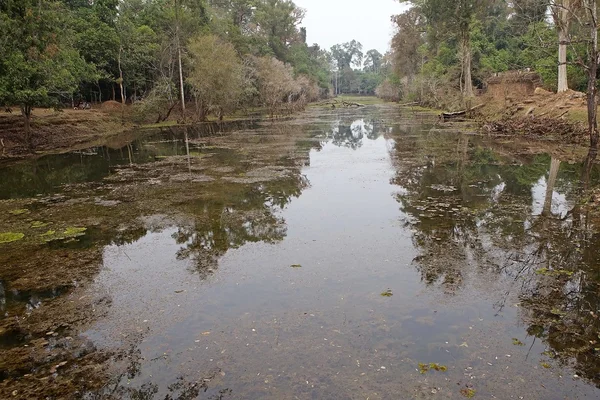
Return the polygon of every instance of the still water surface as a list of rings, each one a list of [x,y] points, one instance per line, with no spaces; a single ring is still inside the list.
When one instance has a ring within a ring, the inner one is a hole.
[[[582,181],[583,162],[561,162],[550,154],[519,151],[519,146],[438,127],[434,116],[381,105],[360,110],[310,111],[300,118],[225,134],[209,147],[201,132],[168,131],[142,135],[125,151],[94,149],[88,154],[56,156],[0,170],[0,175],[19,180],[19,173],[35,177],[15,190],[0,192],[4,198],[73,192],[72,184],[91,185],[101,194],[116,185],[160,185],[165,176],[144,181],[145,169],[131,182],[116,179],[130,163],[150,169],[164,157],[186,155],[185,137],[191,152],[210,156],[200,169],[188,165],[189,180],[174,189],[187,194],[162,210],[160,205],[135,216],[144,229],[129,240],[110,239],[101,244],[101,269],[85,290],[110,297],[110,308],[79,333],[101,350],[124,349],[126,356],[111,358],[112,378],[102,389],[86,392],[85,398],[330,399],[488,398],[509,399],[571,399],[600,397],[599,242],[595,221],[582,205],[581,187],[598,184],[597,168]],[[76,182],[60,180],[60,165],[71,165],[73,157],[84,157]],[[150,200],[136,197],[134,204]]]

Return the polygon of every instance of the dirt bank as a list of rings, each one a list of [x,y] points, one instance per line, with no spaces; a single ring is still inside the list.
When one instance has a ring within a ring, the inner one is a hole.
[[[480,121],[483,133],[499,136],[530,138],[555,141],[562,143],[585,145],[589,144],[589,137],[587,131],[587,115],[586,94],[570,90],[563,93],[556,94],[537,88],[532,95],[508,95],[502,98],[497,96],[485,95],[478,99],[478,104],[486,104],[480,111]]]
[[[108,104],[99,106],[90,110],[76,110],[68,109],[57,111],[50,109],[34,109],[32,120],[32,138],[33,152],[38,154],[90,147],[96,142],[130,129],[134,126],[127,117],[123,123],[120,111]],[[4,111],[0,112],[0,159],[11,158],[21,158],[32,154],[25,140],[24,133],[24,122],[23,118],[18,110],[14,109],[11,113]]]

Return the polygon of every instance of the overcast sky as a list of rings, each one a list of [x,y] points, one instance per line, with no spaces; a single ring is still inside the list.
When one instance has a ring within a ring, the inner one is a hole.
[[[363,44],[363,52],[374,48],[384,53],[388,50],[393,28],[390,19],[391,15],[398,14],[407,7],[393,0],[293,0],[297,5],[306,10],[306,15],[302,25],[307,28],[307,44],[317,43],[323,48],[329,48],[335,44],[346,42],[355,39]]]

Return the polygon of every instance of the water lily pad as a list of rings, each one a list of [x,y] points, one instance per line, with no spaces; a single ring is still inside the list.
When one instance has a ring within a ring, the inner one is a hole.
[[[4,233],[0,233],[0,244],[5,243],[9,243],[17,241],[23,239],[25,235],[23,233],[5,232]]]

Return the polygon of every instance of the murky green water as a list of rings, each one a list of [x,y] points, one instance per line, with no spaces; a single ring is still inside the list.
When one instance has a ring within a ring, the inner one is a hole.
[[[7,210],[25,204],[30,214],[6,218],[12,231],[28,220],[52,221],[55,227],[75,223],[89,227],[86,237],[75,243],[41,244],[30,229],[24,242],[0,245],[0,262],[5,318],[43,318],[47,298],[18,295],[35,282],[37,292],[73,278],[72,274],[44,280],[31,271],[26,280],[13,270],[15,260],[27,264],[35,253],[43,255],[53,267],[56,254],[90,255],[84,262],[98,267],[83,271],[69,299],[62,284],[55,300],[98,299],[80,321],[59,332],[58,337],[76,335],[108,358],[98,364],[108,370],[102,383],[89,388],[73,371],[85,362],[67,351],[68,366],[49,375],[50,382],[80,389],[67,395],[75,398],[188,399],[384,399],[439,398],[567,399],[600,397],[600,275],[598,221],[582,188],[595,188],[600,177],[596,167],[587,175],[583,164],[521,149],[520,145],[471,135],[466,131],[437,126],[435,116],[382,105],[359,110],[331,111],[313,110],[294,120],[263,124],[251,129],[208,136],[193,130],[145,133],[124,149],[99,148],[88,152],[49,157],[0,169],[2,199]],[[7,390],[29,381],[21,370],[3,365],[2,383]],[[23,329],[19,340],[4,334],[5,348],[20,346],[45,334]],[[31,373],[47,379],[43,361]],[[447,367],[422,371],[426,363]]]

